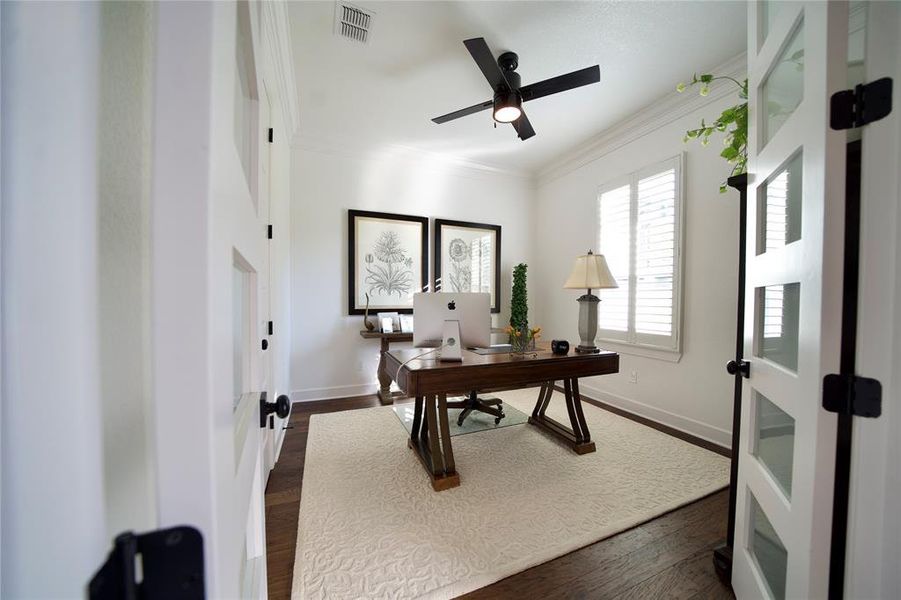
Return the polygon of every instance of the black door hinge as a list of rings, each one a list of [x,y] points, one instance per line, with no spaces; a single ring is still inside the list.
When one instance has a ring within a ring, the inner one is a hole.
[[[824,409],[838,414],[865,417],[878,418],[881,414],[882,387],[878,380],[853,375],[837,374],[829,374],[824,377],[823,402]]]
[[[273,240],[273,227],[270,223],[267,228],[267,238],[271,240],[272,238]]]
[[[269,320],[271,321],[268,321],[268,335],[273,335],[274,327],[273,321]]]
[[[171,528],[139,534],[124,532],[115,538],[113,547],[106,561],[91,579],[88,588],[89,600],[116,600],[124,598],[169,598],[183,600],[202,600],[205,596],[203,543],[202,535],[196,528],[188,526],[178,526]],[[136,560],[139,555],[141,563],[141,582],[137,581]]]
[[[859,84],[852,90],[846,90],[832,94],[830,109],[830,127],[835,130],[842,130],[859,127],[881,119],[891,113],[892,107],[892,94],[893,80],[889,78],[884,78],[865,84]]]
[[[268,141],[269,143],[273,143],[274,136],[274,132],[273,128],[269,128],[268,131]]]

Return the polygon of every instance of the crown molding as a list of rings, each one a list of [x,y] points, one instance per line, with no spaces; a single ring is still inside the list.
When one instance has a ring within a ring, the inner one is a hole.
[[[534,183],[534,176],[531,171],[508,168],[463,158],[450,154],[435,152],[400,144],[379,144],[331,136],[327,138],[301,134],[297,134],[292,140],[292,148],[310,152],[340,156],[346,158],[364,160],[397,160],[451,172],[461,176],[476,177],[505,177],[523,180]]]
[[[536,175],[536,182],[539,187],[580,168],[650,133],[691,113],[734,93],[734,89],[728,85],[712,86],[710,93],[704,97],[697,94],[682,94],[670,93],[653,103],[644,107],[618,124],[605,130],[581,144],[565,152],[539,169]],[[747,70],[747,53],[743,53],[707,71],[730,76],[739,79],[744,77]]]
[[[282,0],[274,0],[267,2],[261,2],[261,29],[271,61],[271,69],[277,89],[276,93],[283,117],[288,139],[294,139],[299,126],[299,105],[289,21],[286,2]]]

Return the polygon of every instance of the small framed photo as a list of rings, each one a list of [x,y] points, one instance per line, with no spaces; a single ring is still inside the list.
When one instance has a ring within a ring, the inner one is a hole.
[[[500,313],[501,226],[486,224],[438,219],[434,220],[434,279],[433,286],[435,291],[450,292],[474,292],[491,293],[491,312]]]
[[[379,312],[377,315],[381,330],[384,333],[401,332],[401,323],[400,314],[397,312]],[[390,329],[385,329],[385,322],[389,325]]]
[[[402,314],[400,316],[400,331],[403,333],[412,333],[413,331],[414,315]]]
[[[385,310],[412,313],[414,293],[428,291],[428,218],[415,216],[356,210],[348,210],[348,315],[363,315],[368,303],[370,311]]]
[[[394,332],[392,319],[389,317],[382,317],[378,320],[380,320],[380,327],[382,333],[392,333]]]

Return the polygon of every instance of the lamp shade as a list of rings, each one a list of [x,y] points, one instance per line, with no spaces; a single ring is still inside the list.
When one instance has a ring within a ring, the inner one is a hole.
[[[563,287],[567,289],[594,289],[617,288],[618,284],[609,269],[603,255],[590,253],[577,257],[570,275]]]

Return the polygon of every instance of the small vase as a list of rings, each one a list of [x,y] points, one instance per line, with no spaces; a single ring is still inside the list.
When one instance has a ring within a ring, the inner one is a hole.
[[[522,356],[531,351],[534,350],[534,339],[531,338],[529,327],[525,326],[518,331],[518,335],[511,335],[510,339],[511,345],[511,353],[515,356]]]

